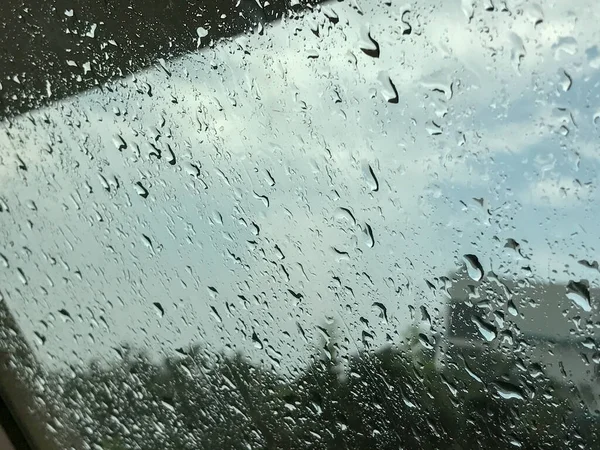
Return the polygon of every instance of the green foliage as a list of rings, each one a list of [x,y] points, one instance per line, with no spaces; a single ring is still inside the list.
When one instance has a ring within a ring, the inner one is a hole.
[[[597,419],[581,413],[570,398],[558,394],[549,380],[535,381],[525,374],[512,380],[506,376],[511,363],[484,352],[469,363],[479,371],[477,380],[465,371],[466,357],[455,358],[443,368],[436,367],[432,355],[416,349],[410,338],[405,348],[389,348],[353,356],[341,377],[335,361],[318,357],[294,380],[282,380],[278,374],[252,365],[241,356],[210,355],[197,347],[184,356],[165,359],[162,364],[153,364],[143,355],[127,354],[120,363],[107,368],[96,365],[74,377],[62,377],[63,409],[68,414],[62,421],[104,450],[131,449],[358,449],[510,449],[572,448],[579,434],[588,446],[599,445]],[[512,383],[525,393],[522,399],[501,399],[494,386],[500,382]],[[484,371],[479,361],[485,361],[489,370]]]

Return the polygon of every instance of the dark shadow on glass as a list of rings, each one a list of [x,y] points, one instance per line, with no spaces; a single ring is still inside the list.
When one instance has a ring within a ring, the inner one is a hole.
[[[41,2],[34,0],[7,0],[0,3],[0,35],[2,42],[0,49],[0,118],[13,116],[102,84],[108,81],[159,63],[160,58],[168,59],[213,44],[217,39],[226,38],[250,31],[262,24],[279,19],[286,11],[304,9],[309,3],[305,1],[275,0],[260,3],[254,0],[210,0],[206,1],[186,0],[135,0],[127,1],[105,0],[58,0],[50,2]]]

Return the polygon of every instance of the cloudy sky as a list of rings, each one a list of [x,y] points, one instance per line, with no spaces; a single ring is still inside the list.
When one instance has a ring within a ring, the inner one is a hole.
[[[239,351],[282,370],[298,365],[322,338],[317,326],[329,325],[347,339],[343,348],[354,353],[370,339],[375,347],[390,339],[397,342],[413,321],[410,309],[425,305],[435,319],[444,301],[437,279],[463,266],[463,254],[476,254],[484,269],[503,277],[548,282],[585,279],[597,287],[599,273],[576,262],[597,259],[599,129],[599,11],[592,0],[558,0],[551,5],[509,1],[467,1],[390,2],[328,3],[301,17],[288,18],[257,33],[222,42],[175,60],[157,62],[156,67],[2,123],[0,166],[1,293],[41,360],[49,364],[116,358],[114,349],[127,342],[158,357],[194,343]],[[521,254],[504,246],[508,238],[519,242]],[[386,321],[374,302],[386,307]]]

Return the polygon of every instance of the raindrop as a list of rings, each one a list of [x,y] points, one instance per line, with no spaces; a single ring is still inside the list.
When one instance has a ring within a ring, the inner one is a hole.
[[[334,218],[339,221],[345,220],[353,224],[353,225],[357,223],[352,213],[349,209],[341,207],[337,207],[334,213]]]
[[[463,257],[467,270],[469,277],[473,280],[477,282],[481,280],[484,275],[484,271],[476,255],[470,254],[465,254]]]
[[[432,320],[427,308],[423,305],[420,306],[421,318],[421,322],[429,329],[431,329],[432,325]]]
[[[211,315],[218,323],[222,323],[222,319],[220,315],[217,311],[215,307],[211,306],[210,305],[211,311]]]
[[[507,239],[505,244],[504,247],[507,248],[511,249],[518,252],[520,248],[520,244],[515,240],[511,238],[510,238],[508,239]]]
[[[378,79],[381,85],[380,93],[386,101],[393,104],[397,104],[399,102],[399,98],[397,90],[394,84],[388,74],[384,70],[378,74]]]
[[[252,337],[252,342],[254,343],[254,347],[260,350],[262,350],[264,347],[262,342],[258,337],[256,333],[257,332],[253,332]]]
[[[364,240],[366,246],[372,249],[375,243],[371,226],[370,225],[365,223],[362,232]]]
[[[471,316],[471,320],[476,326],[479,332],[484,338],[486,341],[491,342],[496,338],[497,334],[496,327],[477,316]]]
[[[600,270],[599,268],[599,264],[597,260],[591,261],[582,259],[577,262],[587,268],[598,270]]]
[[[509,32],[510,54],[511,60],[515,69],[519,71],[521,60],[526,54],[525,47],[522,38],[513,32]]]
[[[372,36],[368,26],[363,28],[362,33],[360,45],[360,49],[367,55],[374,58],[379,58],[380,54],[380,48],[379,44]]]
[[[270,172],[267,170],[265,170],[264,173],[265,177],[265,181],[272,187],[276,184],[274,179]]]
[[[425,125],[426,130],[430,136],[437,136],[442,134],[442,128],[436,123],[432,120],[426,122],[426,127]]]
[[[176,158],[174,153],[169,144],[167,144],[166,156],[167,162],[171,165],[175,165],[176,163]]]
[[[285,256],[277,244],[276,246],[275,244],[274,249],[276,254],[278,258],[278,259],[282,260],[285,259]]]
[[[146,246],[152,249],[153,249],[152,241],[151,240],[147,235],[143,234],[142,235],[142,243]]]
[[[197,36],[198,36],[197,41],[197,47],[198,49],[201,45],[202,39],[209,35],[208,30],[202,27],[198,27],[196,30]]]
[[[117,150],[121,151],[127,148],[127,145],[123,138],[119,135],[115,135],[114,137],[113,135],[113,143],[115,147]]]
[[[369,164],[365,162],[362,166],[363,175],[371,191],[376,192],[379,190],[379,184],[374,172],[372,168]]]
[[[519,387],[507,382],[499,381],[492,384],[498,394],[502,399],[509,400],[513,399],[516,400],[525,400],[525,398],[522,391]]]
[[[423,347],[430,350],[434,348],[434,346],[432,342],[431,343],[430,338],[423,333],[419,333],[418,337],[419,341]]]
[[[461,8],[465,16],[469,22],[470,22],[474,15],[474,0],[461,0]]]
[[[517,316],[518,315],[518,311],[513,301],[511,299],[507,304],[507,312],[513,316]]]
[[[93,38],[95,37],[95,32],[97,28],[97,24],[93,23],[92,25],[91,23],[90,30],[84,34],[88,37]]]
[[[60,309],[58,312],[67,319],[72,320],[72,318],[69,312],[65,309]]]
[[[387,309],[382,303],[378,302],[374,302],[372,305],[373,309],[377,312],[379,318],[382,318],[387,324],[388,320],[387,313]]]
[[[544,19],[544,15],[541,7],[537,4],[528,4],[524,9],[525,14],[533,24],[535,26],[536,26],[542,23]]]
[[[402,35],[410,35],[412,32],[412,27],[405,17],[411,11],[406,7],[404,7],[402,12],[401,15],[401,20],[402,24],[401,28],[402,32]]]
[[[331,23],[336,24],[339,22],[339,16],[332,8],[325,6],[322,8],[322,12]]]
[[[17,268],[19,279],[23,285],[27,285],[28,283],[28,281],[22,269],[21,268]]]
[[[468,375],[476,381],[482,384],[483,384],[483,380],[476,374],[474,372],[469,366],[466,360],[462,354],[461,357],[466,371]]]
[[[571,76],[564,70],[562,69],[558,72],[561,77],[561,82],[560,82],[563,92],[567,92],[571,89],[572,85],[572,80]]]
[[[590,294],[589,289],[586,284],[582,281],[578,282],[574,281],[570,281],[567,285],[567,297],[580,308],[589,313],[591,310]]]
[[[46,341],[46,337],[45,336],[41,334],[36,331],[34,331],[35,336],[37,337],[37,341],[39,345],[44,345]]]
[[[200,168],[196,165],[190,162],[185,161],[184,165],[184,169],[188,175],[192,176],[197,177],[200,175]]]
[[[149,193],[147,189],[140,183],[142,182],[136,182],[135,184],[137,193],[144,199],[148,197]]]
[[[574,37],[570,36],[560,37],[556,43],[551,47],[554,51],[554,57],[557,61],[561,59],[563,54],[567,55],[572,56],[576,54],[578,45],[577,41]]]
[[[98,178],[101,184],[101,185],[105,190],[110,191],[110,186],[108,183],[108,182],[104,176],[100,174],[98,174]]]
[[[215,223],[219,225],[223,225],[223,219],[221,213],[215,210],[214,210],[211,215],[211,222]]]
[[[158,58],[158,61],[161,68],[166,74],[166,75],[170,77],[171,75],[171,73],[168,69],[166,65],[166,61],[162,58]]]
[[[303,295],[302,293],[293,291],[294,290],[288,289],[288,292],[297,300],[302,300],[304,296]]]
[[[453,86],[451,82],[449,82],[444,72],[436,72],[435,73],[421,81],[422,86],[435,92],[439,92],[443,94],[446,101],[451,100],[453,95]]]
[[[163,317],[165,313],[165,311],[161,303],[157,302],[154,302],[153,304],[157,311],[160,317]]]

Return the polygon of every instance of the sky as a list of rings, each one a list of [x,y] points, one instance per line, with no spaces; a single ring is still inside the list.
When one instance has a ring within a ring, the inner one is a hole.
[[[416,319],[410,310],[425,306],[440,329],[446,299],[438,279],[464,267],[464,254],[476,255],[484,269],[505,278],[555,284],[584,279],[598,288],[598,272],[577,262],[598,259],[598,138],[600,118],[598,9],[593,1],[517,2],[484,1],[350,2],[324,4],[308,12],[169,61],[30,113],[2,122],[0,165],[0,291],[40,360],[51,367],[117,358],[115,349],[126,343],[160,358],[196,342],[214,351],[239,351],[258,362],[285,371],[302,366],[324,336],[318,327],[334,329],[349,354],[369,346],[399,341]],[[505,247],[508,238],[520,243],[520,253]],[[374,302],[385,306],[387,319]]]

